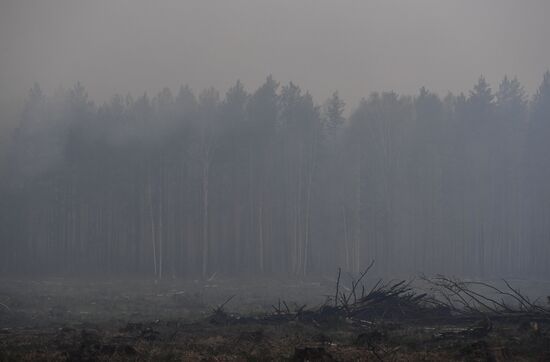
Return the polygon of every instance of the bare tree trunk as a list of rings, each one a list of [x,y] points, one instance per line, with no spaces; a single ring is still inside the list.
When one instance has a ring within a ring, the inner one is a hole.
[[[354,273],[359,271],[360,255],[359,257],[360,252],[359,247],[361,240],[361,184],[362,180],[361,173],[361,162],[362,160],[360,147],[358,145],[358,150],[357,155],[358,159],[357,166],[356,185],[355,206],[355,218],[354,222],[355,226],[354,245],[353,251],[354,255],[354,259],[352,265]]]
[[[304,243],[304,250],[303,275],[305,276],[307,271],[308,261],[308,254],[310,231],[310,224],[311,202],[311,195],[313,183],[313,179],[316,169],[316,164],[317,158],[316,154],[317,146],[317,138],[315,135],[312,146],[310,163],[311,163],[309,170],[307,189],[306,200],[305,230]]]
[[[162,166],[160,169],[161,174],[159,200],[159,224],[158,230],[159,236],[158,234],[159,248],[159,268],[158,273],[159,279],[162,279],[163,267],[163,205],[163,198],[164,194],[163,190],[164,184],[163,186],[164,179]]]
[[[260,194],[259,216],[259,222],[258,220],[259,230],[259,256],[260,272],[263,273],[264,271],[264,246],[263,225],[263,196],[264,195]]]
[[[348,234],[348,224],[345,207],[343,205],[342,207],[342,212],[344,228],[344,236],[345,256],[345,260],[346,270],[349,270],[350,266],[350,249],[349,244],[350,242]]]
[[[202,179],[203,213],[203,227],[202,260],[202,273],[203,279],[207,277],[208,268],[209,246],[209,236],[208,232],[209,222],[209,167],[208,152],[204,160],[203,169]]]
[[[150,213],[151,233],[153,253],[154,275],[156,279],[157,275],[157,266],[156,245],[156,234],[154,216],[153,208],[152,187],[152,182],[150,178],[149,180],[149,209]]]

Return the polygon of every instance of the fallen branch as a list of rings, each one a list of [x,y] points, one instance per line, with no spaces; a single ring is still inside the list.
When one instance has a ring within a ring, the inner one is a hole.
[[[223,303],[213,310],[214,313],[218,313],[223,312],[225,311],[223,310],[226,304],[228,304],[235,296],[236,295],[232,295],[223,302]]]

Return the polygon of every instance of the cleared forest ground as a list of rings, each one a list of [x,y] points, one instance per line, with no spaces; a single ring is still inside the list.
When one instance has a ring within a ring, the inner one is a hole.
[[[404,299],[395,304],[384,293],[377,304],[366,301],[342,305],[334,306],[335,280],[329,278],[320,280],[228,279],[215,277],[208,282],[172,280],[156,283],[152,280],[122,279],[117,280],[31,279],[0,279],[0,361],[126,360],[155,361],[161,360],[218,361],[308,360],[337,361],[363,360],[370,361],[509,360],[541,361],[550,360],[550,318],[544,314],[470,314],[462,316],[419,310]],[[522,292],[532,296],[548,287],[548,283],[520,285]],[[339,293],[351,299],[351,284],[342,278]],[[368,280],[365,285],[376,285],[376,280]],[[396,284],[388,284],[387,292]]]

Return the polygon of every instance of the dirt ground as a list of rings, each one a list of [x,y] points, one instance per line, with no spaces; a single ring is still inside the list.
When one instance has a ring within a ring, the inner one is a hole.
[[[272,280],[214,279],[209,282],[172,280],[155,283],[151,280],[99,280],[45,279],[41,280],[2,278],[0,284],[0,361],[117,361],[122,360],[149,361],[370,361],[550,361],[550,319],[524,317],[487,319],[482,316],[456,319],[442,318],[374,318],[359,321],[323,311],[322,306],[334,293],[334,280]]]

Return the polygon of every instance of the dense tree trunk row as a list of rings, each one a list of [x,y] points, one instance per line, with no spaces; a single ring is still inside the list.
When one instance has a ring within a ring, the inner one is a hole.
[[[518,81],[506,78],[494,94],[482,77],[469,95],[440,97],[423,89],[414,97],[378,92],[363,100],[346,121],[343,116],[344,104],[336,92],[323,106],[316,106],[310,96],[292,83],[281,88],[271,77],[251,95],[238,83],[221,99],[216,89],[206,90],[197,98],[184,86],[175,97],[167,88],[152,99],[145,95],[135,100],[117,96],[101,107],[93,105],[80,85],[65,93],[46,98],[37,85],[32,89],[9,154],[0,173],[0,273],[43,273],[60,274],[91,273],[148,275],[157,278],[192,276],[207,278],[216,273],[236,275],[248,273],[297,275],[332,274],[337,266],[357,272],[375,258],[378,274],[446,273],[467,276],[548,277],[550,269],[550,74],[546,74],[538,93],[528,102]]]

